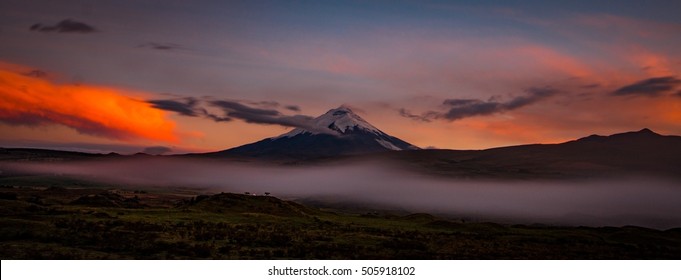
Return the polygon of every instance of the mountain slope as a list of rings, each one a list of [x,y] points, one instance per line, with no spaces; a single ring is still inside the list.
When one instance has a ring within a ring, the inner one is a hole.
[[[0,149],[0,177],[25,173],[16,162],[53,162],[57,161],[151,159],[162,161],[168,158],[212,158],[240,161],[250,161],[278,163],[282,162],[303,164],[308,161],[317,164],[325,162],[353,164],[366,161],[384,160],[418,172],[457,178],[518,179],[577,179],[620,176],[658,176],[681,179],[681,137],[660,135],[648,129],[605,136],[594,135],[558,144],[537,144],[503,147],[484,150],[410,150],[395,152],[371,153],[389,150],[376,141],[386,138],[397,146],[401,140],[369,130],[364,126],[336,126],[337,134],[316,133],[296,130],[283,135],[221,152],[170,156],[146,156],[102,155],[33,149]],[[403,141],[403,147],[410,148],[409,144]],[[354,155],[339,157],[335,155]]]
[[[343,155],[351,155],[382,152],[396,150],[415,150],[419,148],[383,132],[366,121],[347,107],[341,106],[326,113],[312,120],[312,124],[308,129],[298,128],[276,137],[264,139],[260,141],[231,149],[208,154],[212,156],[237,156],[260,157],[293,157],[302,158],[325,157]]]
[[[671,177],[681,177],[681,137],[660,135],[648,129],[605,136],[594,135],[558,144],[535,144],[469,151],[445,150],[430,150],[412,151],[396,154],[382,155],[385,159],[400,162],[423,171],[440,175],[459,177],[488,178],[580,178],[637,174],[642,175],[663,175]]]

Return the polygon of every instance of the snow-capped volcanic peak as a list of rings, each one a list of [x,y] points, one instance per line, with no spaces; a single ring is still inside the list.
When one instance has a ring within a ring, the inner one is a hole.
[[[356,114],[349,108],[343,106],[331,110],[320,116],[300,124],[298,128],[277,137],[268,138],[220,152],[222,154],[244,157],[273,158],[289,157],[296,158],[311,158],[330,157],[342,155],[351,155],[406,150],[418,150],[419,148],[398,138],[388,135],[372,125]]]
[[[344,133],[349,129],[359,129],[369,131],[376,133],[382,133],[377,128],[367,122],[347,107],[341,106],[341,107],[334,109],[315,119],[315,125],[326,127],[339,132]]]
[[[335,109],[330,110],[324,114],[312,120],[313,129],[307,129],[297,128],[276,138],[287,137],[292,137],[301,133],[317,134],[327,132],[330,134],[336,133],[341,134],[345,134],[355,130],[362,130],[379,135],[384,133],[363,119],[349,108],[342,106]]]

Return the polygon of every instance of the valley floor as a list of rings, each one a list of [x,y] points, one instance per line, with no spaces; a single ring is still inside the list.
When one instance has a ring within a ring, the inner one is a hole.
[[[272,197],[224,193],[200,196],[185,189],[163,190],[124,190],[101,187],[75,187],[13,186],[5,185],[0,190],[0,258],[5,259],[677,259],[681,258],[681,228],[662,231],[637,227],[562,227],[468,223],[438,218],[427,214],[414,214],[403,216],[372,214],[359,215],[325,211]]]

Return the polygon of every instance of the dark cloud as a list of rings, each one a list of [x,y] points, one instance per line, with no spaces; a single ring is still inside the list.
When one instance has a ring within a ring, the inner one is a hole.
[[[317,130],[312,123],[313,117],[302,115],[295,115],[291,116],[285,115],[278,111],[273,109],[265,109],[250,107],[235,101],[218,100],[209,102],[213,106],[222,109],[226,117],[228,117],[242,120],[249,123],[262,124],[271,124],[289,127],[296,127],[323,133],[333,133],[330,129],[327,131],[315,131]]]
[[[141,44],[137,47],[143,48],[147,48],[157,50],[167,51],[178,50],[184,50],[188,49],[186,48],[181,45],[172,43],[163,43],[150,42],[142,44]]]
[[[201,108],[197,108],[198,100],[192,97],[188,97],[184,98],[167,100],[147,100],[148,103],[152,104],[152,107],[163,110],[175,112],[181,115],[188,116],[198,116],[201,111]]]
[[[244,102],[255,106],[270,108],[276,108],[280,106],[280,103],[279,103],[275,101],[259,101],[257,102],[249,101]]]
[[[540,101],[554,95],[560,91],[549,87],[533,87],[525,90],[525,95],[515,97],[508,101],[502,102],[499,97],[493,97],[485,101],[477,99],[447,99],[441,104],[449,109],[445,112],[431,111],[418,115],[413,114],[405,109],[400,109],[399,113],[401,116],[421,121],[429,121],[433,119],[446,119],[452,121],[474,116],[483,116],[501,112],[514,110]]]
[[[210,104],[216,107],[223,109],[224,112],[230,116],[234,117],[247,119],[251,116],[277,116],[280,114],[277,110],[269,109],[263,109],[250,107],[234,101],[218,100],[216,101],[211,101]]]
[[[445,100],[444,105],[449,105],[450,109],[446,112],[438,116],[450,120],[456,120],[461,119],[467,117],[479,115],[489,115],[498,112],[503,111],[503,107],[501,103],[489,101],[476,100],[472,103],[466,102],[465,105],[452,105],[447,103],[457,102],[462,100],[453,99],[455,100]]]
[[[313,117],[302,115],[285,115],[278,110],[270,108],[279,106],[279,103],[272,101],[263,101],[259,102],[243,101],[217,100],[209,98],[198,99],[191,97],[156,100],[148,100],[147,102],[157,109],[174,112],[184,116],[207,118],[216,122],[225,122],[237,119],[250,123],[259,124],[281,125],[281,126],[301,128],[311,131],[322,133],[334,133],[331,129],[320,131],[312,124]],[[301,109],[295,105],[289,105],[284,107],[289,110],[297,111]],[[213,113],[206,109],[209,107],[216,108],[220,110],[222,114]],[[257,104],[261,108],[255,107],[250,104]],[[249,104],[244,106],[243,102]],[[200,105],[204,103],[206,107]]]
[[[12,112],[8,110],[0,108],[0,123],[4,123],[9,125],[28,126],[38,126],[45,125],[51,123],[51,120],[44,114],[40,115],[27,112]]]
[[[680,97],[681,97],[681,90],[680,90],[676,92],[675,95],[675,96]]]
[[[228,122],[233,120],[232,118],[223,116],[219,116],[215,114],[211,113],[206,110],[202,108],[201,109],[202,114],[203,112],[203,116],[216,122]]]
[[[300,107],[296,105],[288,105],[284,107],[286,108],[286,109],[297,112],[301,111]]]
[[[76,21],[71,19],[66,19],[61,21],[55,25],[50,26],[39,23],[32,25],[30,28],[31,31],[46,32],[73,33],[92,33],[98,31],[94,27],[85,23]]]
[[[204,108],[199,105],[200,102],[201,101],[193,97],[186,97],[182,98],[169,99],[153,100],[147,100],[147,103],[151,104],[155,108],[163,110],[177,113],[184,116],[195,117],[204,117],[212,120],[218,122],[224,122],[231,121],[233,118],[219,116],[209,112]]]
[[[404,117],[409,118],[413,120],[425,122],[430,122],[431,120],[427,116],[423,115],[417,115],[413,114],[407,110],[403,108],[402,108],[398,110],[399,114]]]
[[[506,103],[501,103],[501,107],[502,111],[512,110],[532,104],[558,93],[558,90],[552,88],[546,87],[541,88],[537,87],[533,87],[526,90],[527,95],[523,96],[519,96],[514,98]]]
[[[616,90],[611,94],[621,96],[631,95],[648,96],[657,96],[673,90],[677,85],[681,84],[681,80],[680,80],[673,76],[666,76],[664,77],[659,77],[651,78],[643,80],[637,82],[620,88]]]
[[[599,88],[601,85],[597,83],[592,84],[582,85],[581,88],[586,89],[588,89]]]
[[[142,153],[153,155],[159,155],[168,153],[172,151],[172,149],[164,146],[151,146],[153,147],[148,147],[143,150]]]
[[[474,104],[480,102],[480,100],[476,99],[448,99],[444,101],[443,100],[443,105],[454,106],[466,106]]]

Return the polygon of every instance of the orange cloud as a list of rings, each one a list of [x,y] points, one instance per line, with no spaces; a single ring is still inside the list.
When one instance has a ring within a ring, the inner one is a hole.
[[[644,50],[639,50],[631,55],[631,59],[635,63],[639,65],[648,75],[653,76],[666,76],[675,75],[676,72],[673,69],[672,64],[669,57],[659,54]]]
[[[527,44],[528,45],[517,48],[515,55],[520,54],[533,59],[537,62],[551,69],[555,69],[574,77],[593,77],[595,76],[593,72],[587,64],[582,62],[576,58],[558,52],[550,48],[539,45]]]
[[[25,74],[30,72],[29,68],[0,62],[0,122],[16,125],[39,125],[60,124],[74,129],[80,133],[122,140],[144,139],[171,142],[177,142],[178,138],[174,132],[175,126],[174,122],[167,120],[163,111],[153,108],[141,99],[145,94],[117,89],[90,85],[71,85],[59,84]]]

